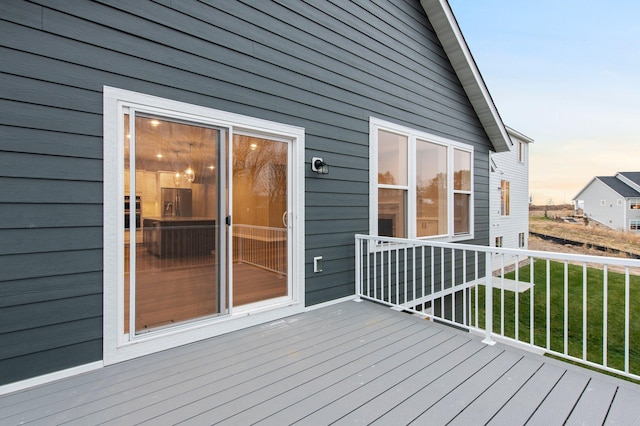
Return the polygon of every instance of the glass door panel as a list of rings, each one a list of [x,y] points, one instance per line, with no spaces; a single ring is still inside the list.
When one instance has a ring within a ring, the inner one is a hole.
[[[220,179],[220,170],[224,170],[224,160],[220,155],[226,132],[219,129],[158,116],[137,113],[125,116],[125,196],[129,199],[129,211],[125,200],[125,214],[130,216],[125,234],[125,307],[124,332],[134,329],[136,334],[226,313],[227,290],[224,269],[220,267],[226,257],[220,246],[221,217],[226,216],[226,207],[220,208],[219,184],[226,179]],[[133,214],[133,202],[134,196],[140,208]],[[135,318],[130,318],[130,312],[135,312]]]
[[[250,136],[236,134],[233,138],[232,165],[232,215],[233,255],[232,259],[233,277],[233,306],[241,306],[289,295],[288,272],[289,227],[288,222],[288,196],[289,174],[288,167],[289,143]]]

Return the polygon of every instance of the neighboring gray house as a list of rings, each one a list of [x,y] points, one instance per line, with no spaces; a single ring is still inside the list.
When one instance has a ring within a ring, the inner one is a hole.
[[[342,1],[102,1],[0,1],[0,387],[0,393],[33,385],[283,317],[354,295],[354,233],[370,233],[488,245],[490,237],[490,152],[509,151],[509,138],[446,0]]]
[[[529,231],[529,144],[534,143],[532,139],[508,127],[507,131],[511,140],[509,152],[491,153],[490,195],[490,214],[491,218],[490,237],[491,246],[510,248],[527,248]],[[494,269],[502,266],[495,260]]]
[[[623,231],[640,232],[640,172],[619,172],[614,176],[596,176],[572,199],[575,206],[583,209],[584,217],[597,222],[610,228]]]

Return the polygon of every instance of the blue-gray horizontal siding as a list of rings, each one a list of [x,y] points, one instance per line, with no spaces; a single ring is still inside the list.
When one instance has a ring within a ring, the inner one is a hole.
[[[330,175],[318,176],[306,170],[306,274],[307,304],[315,304],[353,293],[353,234],[369,232],[369,116],[373,116],[475,145],[476,235],[480,241],[488,239],[487,195],[489,142],[418,1],[417,0],[291,1],[123,1],[7,0],[0,2],[0,194],[0,295],[11,296],[2,303],[21,315],[37,315],[65,304],[83,303],[85,297],[100,297],[102,285],[102,86],[107,85],[303,127],[306,132],[307,163],[315,155],[323,156],[330,166]],[[23,340],[20,351],[0,358],[0,378],[10,369],[14,379],[101,359],[101,305],[91,302],[68,321],[53,315],[27,330],[12,320],[0,333],[0,346],[8,339]],[[324,272],[313,274],[312,258],[324,256]],[[84,344],[82,352],[69,357],[70,349]],[[33,368],[34,359],[47,359],[43,367]],[[28,334],[46,330],[36,341]],[[74,341],[62,338],[72,332]]]

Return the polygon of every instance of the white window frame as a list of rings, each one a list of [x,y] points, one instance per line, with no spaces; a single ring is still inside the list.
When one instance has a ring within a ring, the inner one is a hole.
[[[502,217],[506,217],[510,216],[510,181],[501,178],[500,185],[500,214]]]
[[[629,202],[629,209],[632,210],[640,209],[640,199],[630,199]]]
[[[305,311],[304,223],[305,129],[280,123],[255,118],[112,87],[103,86],[103,152],[104,156],[103,213],[104,237],[103,275],[103,363],[107,365],[190,343],[239,329],[275,320]],[[291,176],[295,185],[291,190],[291,206],[293,210],[289,215],[289,226],[292,230],[290,247],[296,247],[291,258],[292,265],[291,276],[293,287],[290,300],[270,306],[264,306],[252,311],[238,310],[231,314],[195,322],[132,339],[123,333],[124,295],[123,291],[124,269],[124,207],[122,201],[124,197],[124,109],[132,107],[151,113],[230,129],[230,139],[235,130],[268,136],[279,137],[292,141],[290,158]]]
[[[408,181],[406,213],[407,217],[407,233],[406,238],[413,239],[435,239],[445,241],[460,241],[474,239],[474,212],[475,208],[474,179],[474,150],[473,146],[390,122],[370,116],[369,136],[370,146],[370,235],[378,235],[378,131],[382,130],[406,136],[408,137]],[[415,160],[416,140],[424,141],[445,146],[447,150],[447,234],[423,237],[416,237],[417,233],[416,212],[416,167]],[[470,183],[471,191],[454,190],[454,149],[470,152],[471,158],[471,172]],[[454,193],[469,194],[469,233],[454,234]]]
[[[630,220],[629,225],[629,230],[634,231],[640,231],[640,220]]]
[[[518,141],[517,144],[517,148],[518,162],[521,163],[525,163],[525,146],[526,146],[524,142]]]

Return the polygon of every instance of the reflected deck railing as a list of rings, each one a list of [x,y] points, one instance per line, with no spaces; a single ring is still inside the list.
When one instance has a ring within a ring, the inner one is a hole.
[[[640,379],[640,260],[489,247],[463,244],[356,235],[356,297],[371,300],[484,335],[484,342],[504,341],[538,352],[542,352],[635,379]],[[486,279],[485,271],[490,271],[490,280]],[[501,265],[492,271],[494,264]]]
[[[287,269],[287,228],[281,228],[239,224],[233,224],[233,257],[234,261],[238,261],[268,270],[279,274],[286,275]]]

